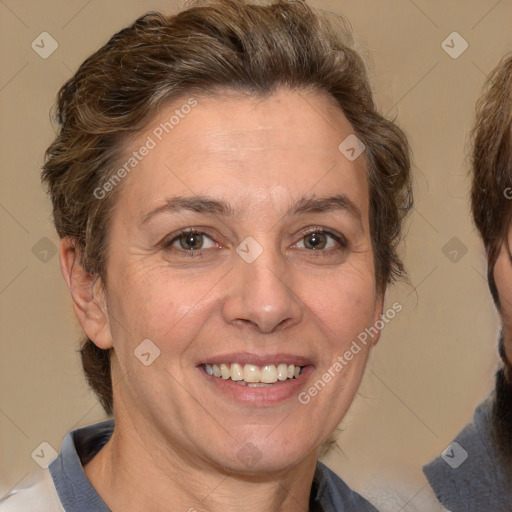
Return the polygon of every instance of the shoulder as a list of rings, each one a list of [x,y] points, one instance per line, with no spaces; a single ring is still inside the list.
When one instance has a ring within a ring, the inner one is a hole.
[[[444,450],[439,456],[428,464],[424,466],[423,471],[438,499],[445,507],[456,512],[470,506],[472,510],[499,512],[509,510],[510,486],[506,480],[506,472],[492,441],[491,422],[492,400],[488,399],[477,408],[473,419]]]
[[[50,464],[47,469],[38,468],[25,477],[16,487],[0,499],[0,512],[62,512],[66,510],[108,511],[107,507],[87,478],[83,470],[82,461],[91,459],[110,438],[114,427],[113,419],[73,430],[66,435],[63,441],[60,453]]]
[[[438,500],[435,494],[424,479],[411,479],[408,475],[391,473],[388,475],[380,475],[384,479],[374,478],[365,490],[365,495],[374,505],[380,512],[396,512],[400,511],[405,512],[450,512]]]
[[[315,500],[320,505],[320,509],[326,512],[340,510],[351,512],[378,512],[376,508],[368,501],[356,492],[350,489],[348,485],[337,475],[325,465],[320,462],[318,462],[314,480],[314,484],[316,488],[316,496]]]
[[[16,487],[0,499],[0,512],[40,512],[43,510],[46,512],[65,512],[63,508],[54,485],[52,478],[48,469],[37,469],[24,478]]]

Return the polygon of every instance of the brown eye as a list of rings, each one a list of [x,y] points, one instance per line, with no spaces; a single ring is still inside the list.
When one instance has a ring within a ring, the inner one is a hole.
[[[184,231],[168,243],[168,247],[189,252],[198,251],[215,247],[215,244],[209,236],[203,233],[195,231]]]
[[[203,242],[203,235],[199,233],[185,233],[181,235],[178,238],[181,248],[185,250],[198,250],[202,248]]]
[[[305,247],[308,249],[318,250],[319,249],[324,249],[326,246],[328,241],[328,237],[325,233],[317,232],[313,232],[308,234],[303,238]]]
[[[314,250],[325,252],[347,249],[348,244],[344,236],[340,234],[319,228],[317,228],[303,235],[300,241],[295,246],[301,249]]]

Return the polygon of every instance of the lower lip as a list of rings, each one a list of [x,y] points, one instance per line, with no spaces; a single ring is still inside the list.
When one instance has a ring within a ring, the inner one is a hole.
[[[208,375],[202,366],[198,367],[199,370],[211,385],[215,386],[222,393],[240,402],[258,406],[269,406],[277,404],[293,398],[297,399],[301,389],[306,386],[306,381],[313,372],[314,368],[311,364],[304,367],[302,372],[299,377],[282,381],[278,381],[270,386],[256,387],[245,386],[238,384],[230,379],[225,379],[218,377]]]

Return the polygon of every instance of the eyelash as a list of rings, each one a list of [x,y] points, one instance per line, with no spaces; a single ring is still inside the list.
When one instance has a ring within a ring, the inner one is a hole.
[[[310,249],[302,249],[315,254],[315,258],[321,255],[327,256],[333,252],[342,251],[348,248],[349,244],[344,236],[336,232],[320,227],[313,227],[301,235],[299,241],[312,234],[318,234],[325,235],[333,239],[340,247],[335,248],[318,250]],[[205,232],[194,228],[187,228],[180,231],[168,241],[163,242],[163,248],[171,252],[179,252],[185,254],[189,257],[196,257],[201,256],[209,249],[192,250],[176,249],[171,246],[184,234],[191,235],[201,235],[207,237],[214,243],[215,243],[212,237]]]
[[[308,252],[323,253],[330,253],[331,251],[335,251],[344,250],[348,248],[348,242],[344,236],[338,233],[324,228],[318,227],[314,227],[305,232],[301,235],[300,240],[302,240],[309,235],[314,234],[320,234],[325,235],[333,239],[340,247],[323,250],[316,251],[313,249],[309,249]]]

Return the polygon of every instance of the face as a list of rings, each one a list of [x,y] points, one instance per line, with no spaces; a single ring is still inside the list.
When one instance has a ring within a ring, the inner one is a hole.
[[[498,449],[512,475],[512,386],[510,380],[510,374],[505,367],[496,373],[495,397],[493,411],[494,440],[496,441]],[[512,363],[512,261],[505,241],[502,245],[494,270],[494,278],[499,298],[501,320],[502,324],[501,335],[499,343],[503,343],[507,360]],[[508,241],[512,234],[509,232]]]
[[[363,345],[350,361],[343,357],[360,333],[374,324],[382,312],[381,297],[377,292],[369,225],[369,200],[364,155],[351,162],[337,148],[353,130],[341,111],[323,97],[306,92],[281,91],[264,100],[227,94],[216,98],[196,97],[197,105],[167,133],[157,130],[186,100],[170,105],[127,149],[126,160],[150,138],[156,143],[123,180],[109,229],[106,297],[108,322],[95,333],[105,348],[112,344],[116,425],[129,424],[151,443],[184,459],[199,461],[240,473],[287,469],[313,456],[345,415],[360,383],[371,344]]]
[[[510,255],[507,249],[507,242],[504,242],[501,247],[500,252],[495,265],[494,272],[494,277],[499,297],[500,305],[500,314],[502,322],[502,330],[506,355],[508,360],[512,362],[512,263]],[[509,240],[512,240],[512,228],[509,233]]]

